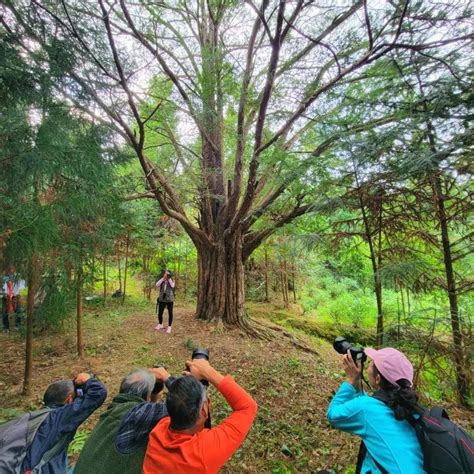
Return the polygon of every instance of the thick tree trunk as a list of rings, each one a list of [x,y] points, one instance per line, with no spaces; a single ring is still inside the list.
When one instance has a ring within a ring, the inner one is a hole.
[[[198,248],[198,287],[196,316],[200,319],[219,322],[229,325],[247,327],[245,311],[244,264],[242,257],[242,239],[240,234],[221,239],[211,248]]]

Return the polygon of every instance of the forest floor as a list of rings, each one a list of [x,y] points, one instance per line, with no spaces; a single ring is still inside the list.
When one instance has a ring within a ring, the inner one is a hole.
[[[278,337],[268,342],[250,338],[239,330],[222,331],[211,325],[193,318],[193,308],[176,305],[172,335],[153,330],[156,323],[153,304],[132,299],[123,306],[111,301],[108,307],[86,305],[84,324],[85,356],[81,361],[75,354],[75,329],[72,324],[60,333],[36,336],[34,344],[33,388],[31,397],[20,396],[23,372],[24,344],[19,334],[0,335],[1,352],[0,365],[0,422],[26,410],[40,407],[42,394],[50,382],[63,378],[71,378],[73,374],[82,371],[94,372],[108,386],[109,394],[106,403],[81,427],[70,451],[73,461],[87,435],[110,400],[117,392],[122,377],[134,367],[150,367],[158,361],[174,374],[179,374],[194,347],[207,347],[210,351],[211,363],[221,372],[230,374],[255,397],[259,406],[257,419],[246,440],[222,472],[235,473],[269,473],[278,474],[316,472],[320,469],[331,469],[339,473],[353,472],[359,442],[354,438],[328,426],[325,415],[328,403],[343,378],[338,359],[330,344],[317,338],[298,334],[319,355],[309,354],[294,346],[287,338]],[[213,423],[218,423],[229,413],[229,409],[221,396],[211,387]],[[457,412],[455,418],[464,414]]]

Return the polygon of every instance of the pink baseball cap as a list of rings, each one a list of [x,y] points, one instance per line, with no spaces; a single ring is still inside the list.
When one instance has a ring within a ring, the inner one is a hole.
[[[384,378],[393,385],[398,386],[397,381],[401,379],[407,379],[412,385],[414,371],[413,366],[404,354],[396,349],[392,348],[385,348],[378,350],[371,348],[365,348],[364,352],[368,357],[372,359],[377,369]]]

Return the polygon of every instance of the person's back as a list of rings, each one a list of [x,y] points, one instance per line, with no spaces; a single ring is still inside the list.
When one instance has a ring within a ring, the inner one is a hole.
[[[170,387],[170,394],[167,400],[167,405],[170,416],[162,419],[151,433],[143,468],[143,474],[153,474],[158,472],[189,473],[216,473],[230,458],[243,442],[254,420],[257,410],[257,405],[250,395],[229,376],[224,377],[209,366],[208,361],[201,360],[187,361],[195,378],[207,380],[214,385],[227,401],[233,410],[232,414],[219,425],[210,429],[203,428],[209,412],[209,404],[201,383],[192,377],[184,377],[175,381]],[[189,405],[196,405],[195,415],[188,424],[187,416]],[[186,391],[196,392],[195,403],[191,403],[190,397],[186,397]]]
[[[110,405],[102,415],[86,441],[74,470],[75,474],[94,474],[118,472],[133,472],[140,473],[142,469],[144,455],[146,450],[147,440],[140,445],[133,453],[123,454],[117,451],[114,444],[114,440],[123,418],[128,412],[139,404],[143,403],[143,399],[135,395],[120,394],[115,397]]]
[[[164,369],[135,369],[121,383],[120,392],[102,415],[86,441],[74,470],[74,474],[104,474],[117,473],[138,474],[142,473],[143,461],[147,446],[149,433],[160,419],[167,414],[166,408],[163,402],[154,403],[145,401],[150,399],[156,381],[163,382],[170,376]],[[164,378],[158,379],[159,375]]]
[[[357,394],[351,384],[344,383],[333,399],[327,413],[328,420],[334,427],[351,433],[360,436],[364,442],[368,452],[364,459],[361,473],[378,473],[380,470],[374,460],[391,474],[404,473],[423,473],[423,459],[414,428],[405,420],[397,420],[394,415],[393,410],[383,402],[364,393]]]
[[[107,390],[101,382],[87,374],[79,374],[74,382],[82,387],[83,393],[76,397],[74,393],[74,386],[72,382],[64,381],[53,384],[49,387],[45,395],[45,404],[52,409],[39,428],[26,454],[22,467],[22,472],[29,472],[43,463],[39,470],[40,474],[58,474],[66,471],[67,463],[67,447],[72,440],[79,425],[89,417],[95,410],[101,406],[107,396]],[[44,463],[46,456],[49,460]]]
[[[417,402],[417,395],[412,389],[413,367],[404,354],[393,348],[377,350],[366,348],[364,352],[371,359],[367,372],[370,386],[377,391],[372,397],[361,391],[361,382],[362,366],[356,364],[349,353],[343,356],[343,366],[348,376],[348,380],[342,384],[328,407],[327,416],[329,422],[334,427],[361,437],[362,441],[356,472],[364,474],[392,473],[397,474],[423,474],[423,454],[415,431],[409,422],[421,412]]]

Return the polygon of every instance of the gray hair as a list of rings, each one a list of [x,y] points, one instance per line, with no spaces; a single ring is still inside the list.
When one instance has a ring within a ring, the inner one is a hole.
[[[139,396],[147,401],[150,397],[156,381],[155,376],[147,369],[141,368],[132,370],[122,381],[120,387],[120,393],[135,395]]]

